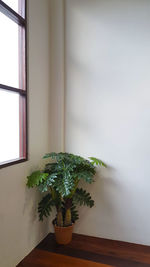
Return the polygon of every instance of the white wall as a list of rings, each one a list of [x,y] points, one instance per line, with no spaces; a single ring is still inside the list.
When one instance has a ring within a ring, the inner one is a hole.
[[[150,9],[150,2],[145,0],[141,1],[93,0],[66,0],[65,16],[66,24],[66,56],[64,60],[63,0],[28,0],[28,15],[29,25],[28,42],[29,60],[28,64],[29,80],[29,161],[24,163],[5,168],[0,170],[0,266],[7,267],[13,267],[36,246],[39,241],[51,230],[49,220],[39,224],[36,209],[36,204],[41,196],[33,190],[28,190],[25,186],[27,175],[41,164],[41,158],[45,152],[54,150],[58,151],[63,150],[64,132],[64,109],[63,105],[64,97],[64,84],[66,84],[65,99],[65,136],[66,150],[86,156],[96,156],[104,160],[110,166],[99,173],[96,183],[89,188],[97,205],[92,209],[82,209],[80,213],[80,219],[76,225],[75,231],[80,233],[146,244],[150,244],[150,232],[149,223],[150,219],[149,196],[149,177],[150,169],[148,160],[150,155],[149,128],[150,112],[149,108],[150,100],[149,86],[150,82],[149,74],[150,64],[150,38],[149,31],[150,21],[149,17]],[[66,78],[64,82],[64,62],[66,62]]]
[[[52,117],[50,113],[50,105],[52,97],[52,94],[50,90],[50,13],[49,0],[28,0],[28,68],[29,116],[29,161],[20,164],[5,168],[0,170],[0,267],[13,267],[29,253],[50,230],[50,220],[39,224],[37,212],[37,203],[41,197],[36,191],[27,189],[25,185],[26,183],[26,177],[41,164],[41,159],[45,152],[53,150],[52,143],[50,147],[50,132],[52,133],[53,129],[50,129],[50,124]],[[53,146],[58,149],[61,149],[56,145],[59,145],[54,138],[53,141]]]
[[[150,245],[150,166],[149,162],[150,156],[150,45],[150,0],[129,0],[125,1],[115,0],[66,0],[66,106],[66,140],[66,151],[88,156],[95,156],[102,159],[108,164],[108,168],[100,172],[95,183],[89,188],[97,205],[92,209],[85,209],[80,212],[80,219],[76,226],[76,232],[96,236],[133,242]]]
[[[64,78],[64,0],[50,0],[50,30],[51,40],[50,44],[51,62],[51,79],[50,83],[51,87],[50,100],[51,98],[50,109],[51,118],[50,125],[50,144],[53,151],[64,151],[64,87],[65,83]]]

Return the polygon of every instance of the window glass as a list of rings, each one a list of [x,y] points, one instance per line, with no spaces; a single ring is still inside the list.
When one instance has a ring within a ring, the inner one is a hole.
[[[9,6],[15,11],[18,13],[18,0],[3,0],[3,2],[4,2]]]
[[[2,13],[0,13],[0,25],[4,25],[0,27],[0,84],[2,84],[13,87],[18,88],[19,86],[19,30],[18,32],[19,27],[17,24],[7,17]]]
[[[19,140],[20,142],[19,135],[19,94],[17,93],[11,92],[4,90],[0,90],[0,121],[1,125],[0,130],[0,161],[1,163],[7,161],[17,159],[19,158]]]
[[[6,167],[14,164],[22,162],[27,160],[27,114],[26,116],[27,108],[26,74],[26,18],[22,18],[23,14],[25,14],[25,10],[26,0],[5,0],[0,2],[0,168]],[[18,13],[21,15],[20,17]]]
[[[9,6],[11,8],[17,13],[21,16],[24,17],[25,13],[24,15],[25,12],[23,11],[25,11],[24,6],[24,0],[3,0],[3,2]]]

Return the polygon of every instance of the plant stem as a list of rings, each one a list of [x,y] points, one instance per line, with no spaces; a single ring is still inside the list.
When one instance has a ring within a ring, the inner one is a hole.
[[[71,217],[71,209],[70,208],[66,210],[65,217],[64,226],[66,226],[66,227],[72,224]]]
[[[57,226],[62,227],[63,227],[63,218],[61,210],[60,209],[57,213]]]

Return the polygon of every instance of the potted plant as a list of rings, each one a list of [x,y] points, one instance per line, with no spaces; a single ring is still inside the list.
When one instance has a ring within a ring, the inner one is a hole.
[[[39,203],[38,206],[39,220],[43,220],[44,216],[48,217],[54,207],[56,210],[56,216],[53,222],[54,227],[55,231],[56,241],[60,244],[66,244],[70,242],[72,238],[72,232],[74,223],[78,219],[78,215],[77,206],[85,205],[89,207],[93,207],[94,203],[89,193],[85,190],[79,187],[80,180],[84,180],[85,182],[90,184],[94,182],[94,176],[96,173],[96,165],[107,167],[102,161],[94,157],[90,157],[89,160],[83,158],[79,156],[67,153],[56,153],[52,152],[45,155],[43,158],[50,158],[50,162],[46,164],[44,170],[39,170],[34,172],[29,176],[27,178],[27,184],[28,188],[37,187],[42,193],[47,192]]]

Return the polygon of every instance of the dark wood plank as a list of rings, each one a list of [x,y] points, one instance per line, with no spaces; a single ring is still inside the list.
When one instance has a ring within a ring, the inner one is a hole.
[[[73,239],[71,243],[65,246],[57,244],[55,240],[54,234],[49,234],[37,247],[37,248],[62,254],[82,258],[103,263],[112,264],[116,266],[150,266],[150,247],[148,246],[139,245],[125,242],[111,240],[100,238],[82,235],[77,234],[73,234]]]
[[[67,256],[45,251],[44,250],[34,249],[25,259],[25,260],[21,262],[18,266],[19,267],[78,267],[76,266],[81,267],[85,266],[88,267],[112,267],[111,265],[107,265],[99,263],[89,261],[77,258]]]
[[[102,264],[100,266],[130,267],[150,267],[150,247],[148,246],[139,245],[130,243],[99,238],[82,235],[77,234],[73,234],[73,238],[71,243],[67,245],[59,245],[56,243],[54,234],[49,234],[17,267],[47,267],[64,266],[68,267],[77,266],[86,266],[97,267],[93,264]],[[88,261],[88,264],[92,264],[92,265],[83,264],[82,260]],[[62,261],[61,265],[58,265],[60,257],[62,257]],[[75,263],[77,265],[72,265]],[[54,264],[57,262],[57,265]]]

